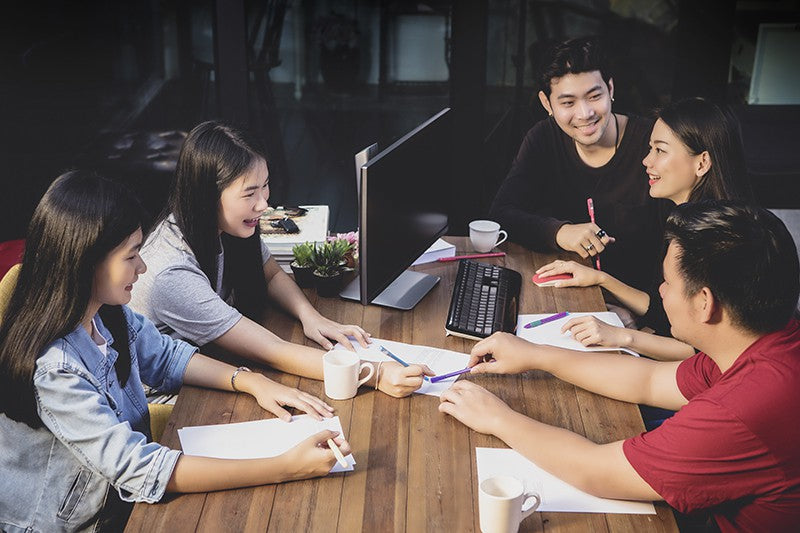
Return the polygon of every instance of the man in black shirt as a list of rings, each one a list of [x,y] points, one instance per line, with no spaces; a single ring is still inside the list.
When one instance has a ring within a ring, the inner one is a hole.
[[[648,142],[653,121],[612,112],[614,84],[598,42],[582,37],[555,46],[550,62],[540,69],[540,102],[550,116],[537,124],[527,133],[509,173],[493,202],[490,215],[508,231],[511,240],[540,251],[561,250],[574,251],[584,258],[602,254],[602,268],[628,284],[643,290],[648,287],[660,254],[664,208],[649,196],[649,186],[642,162],[648,151]],[[594,221],[587,206],[590,198],[593,206]]]

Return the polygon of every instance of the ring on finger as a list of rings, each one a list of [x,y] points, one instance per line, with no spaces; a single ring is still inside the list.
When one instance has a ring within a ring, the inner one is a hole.
[[[606,230],[601,229],[596,232],[596,236],[601,239],[607,235],[605,231]]]
[[[590,251],[589,250],[593,249],[593,245],[594,244],[590,243],[585,247],[586,251]]]

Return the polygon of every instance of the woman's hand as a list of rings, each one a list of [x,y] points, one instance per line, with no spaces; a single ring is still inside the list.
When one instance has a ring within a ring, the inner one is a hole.
[[[329,319],[315,312],[314,315],[301,319],[305,336],[319,344],[325,349],[330,351],[335,346],[333,341],[341,343],[347,349],[354,351],[353,345],[347,336],[354,337],[362,347],[368,347],[369,343],[370,334],[357,325],[343,325]]]
[[[281,406],[293,407],[308,414],[317,420],[331,417],[334,409],[322,400],[312,395],[291,387],[285,386],[257,373],[240,373],[237,377],[237,388],[252,395],[261,407],[287,422],[291,420],[291,414]]]
[[[479,342],[472,348],[468,366],[472,368],[471,373],[517,374],[534,368],[532,357],[535,352],[537,345],[511,334],[503,332],[498,332]]]
[[[569,273],[573,275],[572,279],[560,280],[554,283],[553,287],[584,287],[600,285],[604,282],[604,273],[593,268],[571,261],[556,260],[540,268],[536,272],[540,278],[546,278],[550,276]]]
[[[408,396],[421,387],[423,383],[423,376],[433,376],[436,374],[426,365],[411,365],[405,367],[395,362],[383,362],[380,366],[380,375],[377,377],[378,389],[383,392],[391,396],[398,398]]]
[[[580,342],[585,346],[626,347],[631,343],[631,335],[626,329],[611,325],[593,316],[584,316],[574,318],[565,323],[561,330],[562,333],[570,331],[574,339]]]
[[[466,380],[459,380],[441,394],[440,400],[439,411],[450,415],[472,429],[481,433],[496,435],[497,430],[501,425],[506,416],[514,412],[503,401],[482,387]]]
[[[349,443],[340,436],[338,432],[328,430],[324,430],[304,440],[280,456],[284,466],[284,472],[283,481],[287,481],[305,479],[327,475],[336,462],[336,458],[332,450],[328,447],[327,440],[332,438],[345,457],[352,452]]]

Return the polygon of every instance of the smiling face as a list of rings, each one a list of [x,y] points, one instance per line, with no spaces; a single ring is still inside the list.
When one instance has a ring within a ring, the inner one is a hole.
[[[552,114],[559,127],[577,143],[584,146],[592,146],[602,141],[610,146],[614,144],[614,132],[608,127],[612,119],[611,102],[613,95],[613,81],[609,80],[608,86],[598,70],[576,74],[567,74],[560,78],[554,78],[551,83],[551,93],[549,98],[540,90],[539,97],[542,104],[548,112]]]
[[[130,303],[132,286],[137,280],[139,275],[146,271],[146,266],[139,254],[143,237],[141,227],[109,253],[96,269],[93,281],[92,300],[100,305],[123,305]]]
[[[677,204],[686,203],[692,191],[711,166],[708,151],[694,156],[689,149],[662,120],[658,119],[653,128],[650,140],[650,149],[643,161],[649,180],[651,198],[667,198]]]
[[[248,171],[228,185],[221,193],[218,205],[218,227],[220,231],[236,237],[245,238],[252,236],[259,222],[260,215],[268,208],[269,188],[268,169],[265,161],[259,158]]]

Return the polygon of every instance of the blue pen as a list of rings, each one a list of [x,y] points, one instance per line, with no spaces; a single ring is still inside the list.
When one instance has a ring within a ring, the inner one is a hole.
[[[380,346],[379,348],[381,352],[382,352],[390,357],[400,364],[405,367],[409,367],[409,364],[402,360],[402,359],[395,355],[383,346]],[[426,376],[422,376],[425,381],[429,381],[429,380]]]
[[[531,328],[536,327],[565,317],[570,313],[566,312],[562,312],[537,320],[533,321],[525,325],[524,328]]]
[[[452,377],[466,373],[471,372],[471,367],[470,367],[448,373],[441,375],[435,376],[430,378],[431,383],[433,383]]]

